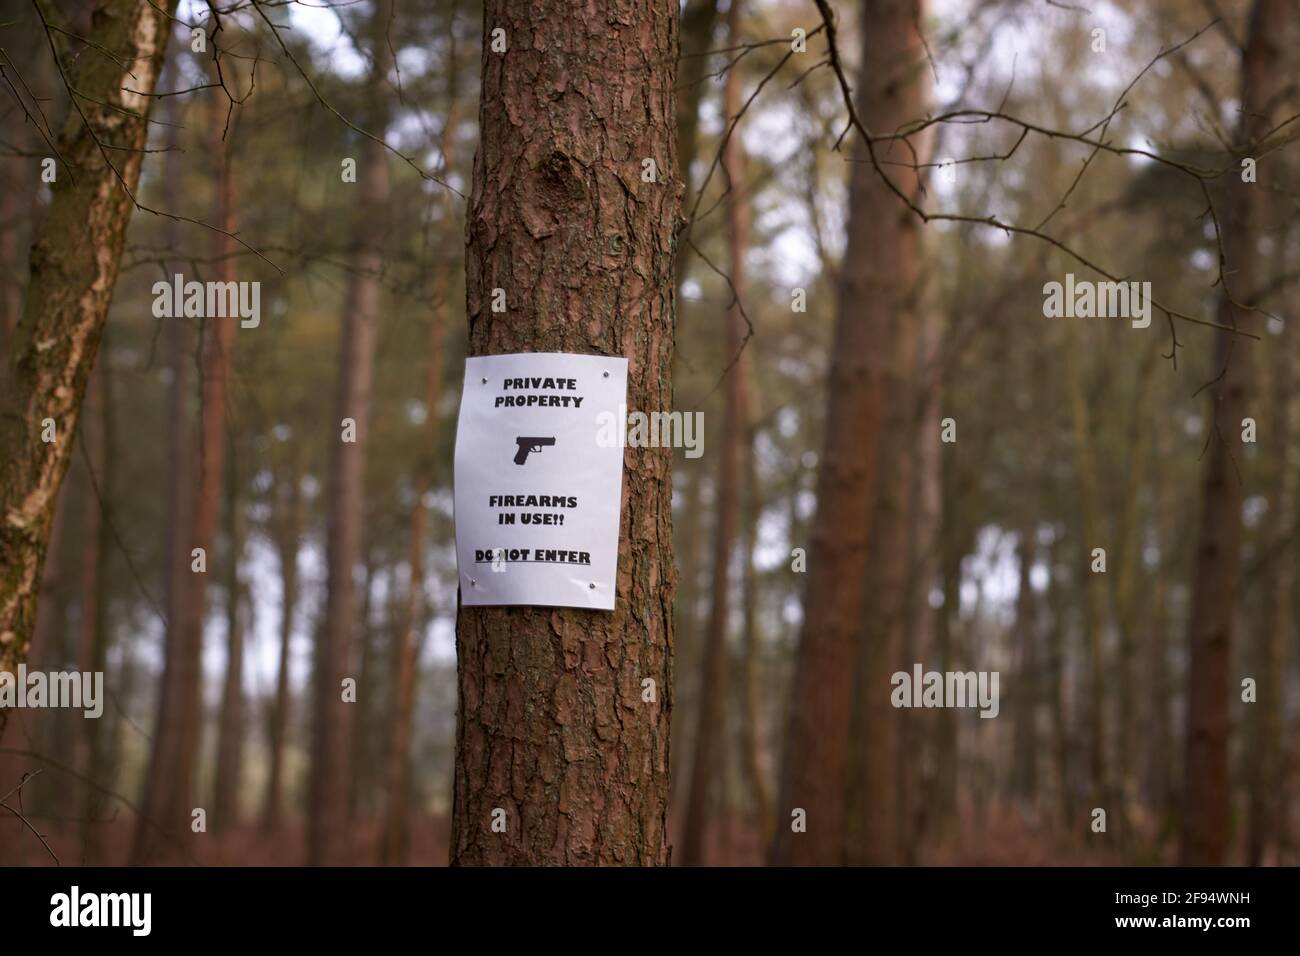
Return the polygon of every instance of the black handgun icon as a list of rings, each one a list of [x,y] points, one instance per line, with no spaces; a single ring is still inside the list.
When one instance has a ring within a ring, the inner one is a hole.
[[[516,438],[517,452],[513,460],[516,465],[524,465],[530,452],[540,452],[543,447],[555,445],[556,441],[555,437],[532,437],[525,436]]]

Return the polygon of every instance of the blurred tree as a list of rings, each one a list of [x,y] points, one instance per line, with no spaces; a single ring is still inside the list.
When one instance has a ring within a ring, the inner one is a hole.
[[[208,590],[208,564],[215,564],[214,546],[226,472],[227,418],[235,331],[239,318],[206,317],[201,384],[197,482],[182,559],[190,562],[190,573],[181,577],[179,615],[175,629],[169,627],[156,728],[131,857],[139,865],[172,856],[192,832],[193,797],[201,736],[201,659]],[[228,96],[220,87],[211,93],[208,123],[214,189],[213,282],[228,283],[234,279],[234,205],[227,122]]]
[[[746,340],[744,302],[746,291],[744,262],[748,243],[748,188],[744,165],[744,149],[738,124],[731,126],[722,145],[721,167],[725,178],[729,275],[732,299],[724,315],[727,362],[722,447],[719,458],[709,620],[701,679],[694,752],[680,862],[690,866],[706,862],[705,835],[714,808],[710,792],[711,783],[725,776],[726,709],[730,658],[727,645],[729,625],[732,563],[742,495],[741,482],[742,453],[751,415],[749,364],[740,353]],[[742,106],[740,69],[734,65],[727,71],[724,92],[724,114],[729,124],[738,123]],[[727,16],[727,46],[738,49],[743,42],[740,0],[731,0]]]
[[[1185,865],[1219,865],[1224,863],[1230,834],[1230,783],[1228,775],[1229,689],[1228,669],[1238,606],[1241,569],[1243,478],[1241,428],[1252,407],[1253,344],[1226,330],[1215,334],[1216,376],[1208,388],[1210,412],[1189,626],[1190,661],[1187,686],[1185,787],[1179,861]],[[1257,153],[1274,129],[1292,69],[1286,69],[1291,51],[1285,47],[1290,0],[1256,0],[1252,8],[1247,39],[1241,54],[1241,111],[1233,158],[1239,160]],[[1220,325],[1255,332],[1263,328],[1259,313],[1251,308],[1264,279],[1254,243],[1267,220],[1268,192],[1234,171],[1229,173],[1225,201],[1219,204],[1221,263],[1226,280],[1219,307]]]
[[[353,214],[347,296],[342,315],[334,415],[328,426],[330,433],[345,429],[344,420],[352,420],[354,434],[331,440],[327,504],[327,603],[315,653],[310,806],[307,860],[312,866],[337,862],[347,815],[351,720],[341,683],[349,671],[356,619],[354,574],[361,548],[362,486],[366,447],[371,421],[370,409],[376,327],[388,225],[386,216],[389,193],[388,153],[383,141],[389,123],[386,90],[394,52],[387,33],[393,13],[393,0],[377,0],[368,25],[371,64],[367,125],[369,134],[358,162],[358,197]]]
[[[817,515],[811,530],[805,615],[791,697],[791,713],[779,799],[773,861],[778,864],[833,865],[843,861],[850,744],[853,737],[854,653],[868,610],[864,586],[869,558],[880,440],[883,372],[893,354],[880,349],[880,342],[892,341],[891,329],[912,324],[920,224],[890,191],[868,161],[867,144],[855,137],[848,215],[848,240],[839,274],[838,311],[829,375],[825,441],[817,478]],[[925,91],[915,70],[924,61],[919,26],[924,16],[921,0],[864,0],[861,16],[862,57],[857,109],[867,127],[892,130],[924,113]],[[896,804],[887,789],[869,789],[870,820],[883,859],[894,859]],[[866,758],[877,762],[884,775],[867,772],[873,784],[892,771],[897,755],[892,717],[873,727]],[[920,182],[915,170],[903,167],[894,179],[905,193],[915,193]],[[794,832],[791,813],[806,812],[807,832]]]
[[[45,32],[66,84],[82,94],[69,109],[77,115],[61,127],[50,208],[32,244],[31,273],[23,315],[14,334],[10,373],[0,387],[0,446],[6,450],[0,478],[0,670],[14,671],[26,658],[33,635],[41,571],[59,489],[71,459],[81,401],[93,367],[117,275],[145,147],[153,91],[159,75],[175,0],[117,0],[96,8],[88,36],[100,48],[116,51],[116,56],[80,56],[65,62],[49,27]],[[0,709],[0,733],[7,721],[8,709]],[[111,159],[104,142],[114,146]]]

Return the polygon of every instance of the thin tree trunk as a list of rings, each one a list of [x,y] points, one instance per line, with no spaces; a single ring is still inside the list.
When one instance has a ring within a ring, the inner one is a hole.
[[[244,650],[244,623],[241,611],[245,596],[245,587],[240,574],[245,538],[245,522],[240,497],[238,472],[232,455],[228,464],[227,505],[227,529],[229,548],[226,587],[227,662],[219,716],[212,818],[213,833],[225,829],[238,820],[244,725],[243,664]]]
[[[373,625],[376,576],[383,573],[388,597],[383,613],[382,629],[390,630],[393,623],[395,564],[385,569],[377,568],[378,550],[363,543],[360,550],[365,556],[360,606],[352,630],[352,643],[346,658],[349,663],[349,673],[356,676],[356,702],[352,704],[348,730],[349,744],[347,800],[347,820],[350,825],[359,817],[363,795],[368,803],[374,784],[375,762],[372,742],[375,699],[377,695],[378,628]]]
[[[905,260],[897,280],[902,288],[896,293],[897,313],[886,323],[879,346],[888,359],[881,365],[883,430],[879,451],[877,492],[869,564],[861,584],[867,591],[872,612],[859,629],[856,657],[858,688],[855,698],[856,749],[850,758],[849,813],[846,830],[846,861],[852,864],[897,864],[903,859],[903,810],[900,791],[901,718],[889,699],[890,674],[911,669],[903,655],[911,578],[911,524],[916,415],[914,406],[917,327],[920,323],[918,262]]]
[[[79,95],[80,114],[64,125],[58,150],[63,157],[49,210],[36,235],[31,252],[31,275],[22,319],[13,338],[12,364],[0,397],[0,448],[6,449],[0,471],[0,670],[14,671],[26,659],[34,631],[41,570],[59,490],[72,455],[80,405],[97,352],[119,266],[132,203],[129,192],[137,188],[147,135],[147,119],[176,0],[121,0],[95,13],[90,39],[116,56],[79,56],[63,65]],[[54,442],[41,440],[50,421],[56,429]],[[0,709],[0,733],[9,710]],[[99,146],[104,141],[116,147],[111,152]]]
[[[1063,826],[1068,829],[1074,824],[1075,798],[1073,765],[1071,759],[1072,739],[1066,705],[1066,644],[1065,599],[1062,586],[1058,579],[1056,558],[1054,554],[1049,556],[1048,566],[1050,571],[1047,596],[1050,624],[1048,635],[1048,647],[1050,656],[1048,697],[1051,715],[1051,728],[1054,760]]]
[[[394,700],[389,719],[389,748],[386,787],[388,799],[380,856],[380,862],[403,866],[409,861],[410,789],[410,752],[419,655],[428,617],[424,588],[425,579],[424,558],[428,512],[424,501],[433,488],[432,457],[425,459],[417,472],[408,557],[409,579],[397,629],[398,648],[394,660]],[[429,457],[438,444],[440,426],[438,407],[441,394],[445,336],[451,284],[447,268],[436,268],[432,281],[423,401],[426,415],[420,442]],[[453,44],[446,65],[449,79],[448,108],[439,142],[443,171],[452,170],[457,120],[458,66]],[[450,192],[443,190],[444,223],[454,221]]]
[[[1143,710],[1142,723],[1143,759],[1146,801],[1156,812],[1162,842],[1170,826],[1170,813],[1174,788],[1173,782],[1172,757],[1175,746],[1171,705],[1174,690],[1170,674],[1169,655],[1168,585],[1164,577],[1155,578],[1149,638],[1144,642],[1147,660],[1144,667],[1150,692],[1142,696],[1146,704]]]
[[[704,507],[705,472],[701,468],[684,469],[682,521],[675,528],[674,553],[679,556],[681,572],[674,609],[674,667],[677,674],[697,675],[701,670],[698,636],[699,628],[699,580],[705,560]],[[680,810],[685,800],[688,776],[684,771],[693,750],[693,742],[688,738],[687,721],[679,719],[675,726],[671,756],[670,780],[674,782],[672,797],[674,810]],[[690,714],[698,703],[698,693],[690,680],[678,680],[673,687],[678,714]]]
[[[1196,553],[1189,632],[1190,663],[1188,672],[1184,806],[1179,860],[1184,865],[1219,865],[1224,862],[1229,838],[1230,790],[1228,775],[1229,691],[1228,675],[1238,594],[1242,533],[1241,506],[1243,500],[1241,422],[1249,410],[1252,343],[1225,331],[1215,334],[1215,373],[1223,372],[1209,388],[1212,424],[1205,459],[1198,545]],[[1241,120],[1237,138],[1242,155],[1250,155],[1260,137],[1271,129],[1280,104],[1279,92],[1295,75],[1284,68],[1283,39],[1286,35],[1289,0],[1255,0],[1242,61]],[[1229,175],[1226,198],[1219,211],[1229,295],[1220,297],[1219,324],[1256,331],[1262,327],[1257,314],[1235,304],[1249,304],[1258,284],[1261,270],[1254,244],[1270,200],[1268,190]]]
[[[22,190],[14,188],[0,189],[0,355],[11,355],[11,344],[22,310],[22,284],[19,279],[20,262],[18,237],[22,218],[27,211],[21,202]],[[13,156],[0,160],[0,169],[5,170],[5,181],[9,183],[21,183],[24,173],[21,157]]]
[[[931,661],[937,649],[938,618],[942,611],[931,607],[930,595],[939,577],[942,552],[943,487],[940,431],[942,383],[940,361],[943,315],[935,306],[933,294],[922,298],[923,310],[917,347],[917,408],[912,432],[915,458],[908,565],[911,570],[906,661]],[[914,866],[928,832],[931,801],[925,798],[930,784],[926,777],[935,763],[935,747],[939,723],[935,715],[921,715],[917,721],[904,723],[901,745],[905,789],[902,802],[905,812],[904,862]]]
[[[285,518],[276,528],[275,543],[280,565],[282,597],[276,687],[269,734],[270,748],[268,781],[262,812],[262,826],[265,833],[278,830],[283,809],[284,761],[290,702],[289,673],[294,617],[297,602],[298,582],[297,562],[302,524],[301,471],[301,448],[297,443],[291,453],[291,462],[284,483],[285,501],[282,507]]]
[[[137,825],[131,860],[137,865],[173,854],[187,844],[191,829],[197,757],[201,734],[201,668],[202,634],[206,608],[208,571],[193,571],[195,549],[202,549],[205,568],[211,562],[225,469],[226,408],[236,317],[208,318],[203,323],[211,327],[203,357],[198,480],[189,527],[189,538],[178,559],[190,562],[190,572],[182,578],[178,619],[175,634],[169,632],[157,720],[141,813]],[[227,101],[222,93],[212,97],[209,124],[216,190],[214,222],[227,233],[234,228],[228,149],[224,134]],[[214,281],[225,282],[233,280],[232,240],[222,232],[214,236]]]
[[[1290,612],[1294,595],[1295,566],[1284,544],[1296,523],[1296,476],[1299,471],[1294,434],[1296,350],[1300,343],[1292,321],[1286,323],[1273,348],[1273,374],[1270,415],[1274,447],[1272,485],[1262,550],[1273,553],[1260,583],[1262,598],[1258,628],[1252,651],[1257,698],[1251,709],[1252,736],[1248,753],[1247,782],[1249,795],[1246,863],[1254,867],[1266,861],[1274,863],[1287,832],[1280,824],[1289,788],[1283,737],[1287,675],[1287,649],[1294,629]],[[1279,231],[1276,247],[1279,275],[1283,270],[1288,229]]]
[[[705,843],[712,805],[710,783],[725,776],[726,723],[730,661],[727,643],[731,588],[730,573],[741,501],[741,460],[749,416],[748,363],[736,360],[727,374],[722,442],[715,507],[717,518],[713,544],[710,617],[706,635],[692,769],[680,860],[685,866],[706,863]],[[728,188],[725,199],[730,275],[733,300],[725,313],[724,362],[731,364],[744,340],[743,298],[745,294],[744,260],[748,238],[748,198],[744,192],[744,154],[740,131],[737,127],[722,148],[722,165]],[[724,92],[724,114],[729,123],[741,110],[741,74],[737,65],[727,71]],[[734,47],[743,43],[740,26],[741,0],[731,0],[728,13],[728,45]]]
[[[87,423],[87,451],[97,487],[86,501],[95,516],[92,546],[89,527],[83,532],[87,537],[83,544],[81,633],[78,651],[78,669],[83,672],[104,673],[106,666],[109,638],[107,601],[109,592],[108,561],[110,538],[111,505],[114,493],[114,440],[110,367],[106,355],[93,374],[87,413],[95,417]],[[77,765],[88,780],[102,786],[101,778],[106,771],[106,744],[99,719],[81,720]],[[80,831],[87,860],[98,854],[102,831],[95,824],[105,802],[104,795],[97,789],[89,786],[84,789],[81,805]]]
[[[698,184],[694,183],[691,168],[697,155],[700,106],[709,82],[710,57],[703,55],[711,49],[718,18],[718,0],[687,0],[681,14],[680,35],[681,51],[676,88],[677,103],[675,115],[678,158],[678,181],[683,184],[684,213],[689,213]],[[675,273],[678,290],[687,273],[686,262],[690,252],[690,244],[682,243],[677,247]]]
[[[1035,525],[1029,522],[1020,530],[1018,592],[1014,629],[1016,662],[1016,706],[1013,737],[1012,792],[1032,806],[1036,796],[1038,743],[1036,730],[1039,695],[1039,681],[1037,609],[1032,587],[1030,573],[1036,558]]]
[[[483,48],[480,136],[467,227],[467,298],[471,356],[526,351],[562,351],[623,356],[629,358],[628,408],[652,412],[670,408],[673,343],[673,227],[679,205],[674,119],[679,7],[676,0],[648,0],[620,5],[617,16],[590,17],[584,5],[567,1],[544,6],[525,0],[487,0],[484,23],[503,28],[512,47],[502,56]],[[628,449],[624,465],[616,604],[612,613],[570,608],[460,607],[457,626],[459,704],[451,848],[453,864],[667,864],[669,855],[666,829],[674,571],[671,546],[671,449]],[[504,288],[508,312],[489,311],[492,289]],[[503,809],[507,832],[492,832],[493,810]],[[644,158],[654,160],[656,181],[643,181]]]
[[[405,865],[409,860],[410,788],[409,770],[410,762],[411,730],[421,631],[424,625],[423,587],[425,574],[423,557],[427,510],[422,501],[430,483],[423,475],[417,482],[416,504],[411,517],[411,531],[408,557],[409,581],[395,631],[393,702],[389,719],[389,749],[386,776],[387,803],[379,862],[392,865]],[[436,378],[432,367],[441,365],[441,349],[435,350],[431,341],[429,378]],[[436,420],[435,406],[427,406],[429,410],[429,420]],[[440,320],[434,317],[434,325],[441,325]]]
[[[961,474],[953,456],[940,456],[938,477],[941,534],[936,544],[939,584],[942,590],[942,606],[935,614],[934,650],[940,672],[955,671],[961,657],[960,638],[960,601],[963,556],[967,553],[970,533],[962,517]],[[950,827],[957,807],[957,769],[960,753],[960,746],[954,710],[950,708],[939,708],[934,716],[934,772],[926,812],[931,834],[940,839]],[[938,436],[938,421],[930,420],[929,427],[931,434]]]
[[[364,458],[369,426],[372,376],[389,196],[388,154],[383,144],[367,139],[358,180],[358,198],[347,295],[342,319],[335,412],[329,426],[331,455],[327,497],[327,607],[315,658],[311,786],[307,855],[309,865],[333,864],[342,858],[349,799],[351,718],[342,691],[356,618],[353,574],[360,552]],[[388,128],[382,93],[393,61],[387,32],[393,9],[392,0],[378,0],[370,24],[372,61],[369,129],[380,138]],[[355,441],[341,441],[340,431],[346,418],[355,422]]]
[[[108,361],[106,356],[93,370],[83,404],[85,419],[84,441],[88,473],[85,492],[83,518],[79,536],[81,540],[80,569],[80,616],[76,660],[79,671],[93,671],[102,634],[101,598],[104,592],[101,582],[103,567],[103,508],[107,504],[105,475],[108,462],[105,430],[106,418],[106,381]],[[98,722],[89,720],[78,720],[83,725],[78,734],[76,767],[84,774],[89,764],[89,730]]]
[[[1086,674],[1086,703],[1089,750],[1090,795],[1093,807],[1107,808],[1115,814],[1106,750],[1104,643],[1107,620],[1106,582],[1102,572],[1093,570],[1093,549],[1103,548],[1109,557],[1112,551],[1101,520],[1101,494],[1089,408],[1077,357],[1081,349],[1072,330],[1065,351],[1066,373],[1074,455],[1079,483],[1080,537],[1078,544],[1079,588],[1083,597],[1084,638],[1088,659]]]
[[[762,677],[758,601],[760,585],[755,559],[759,523],[762,513],[755,444],[754,415],[751,410],[744,460],[746,510],[742,523],[742,590],[743,598],[741,711],[743,768],[749,791],[754,825],[765,846],[772,836],[772,796],[763,765],[763,734],[761,724]]]
[[[850,180],[848,238],[839,280],[838,314],[829,375],[825,438],[817,482],[817,512],[810,541],[804,627],[797,658],[773,858],[779,864],[837,864],[843,860],[848,751],[852,728],[855,650],[866,609],[865,582],[875,498],[881,420],[882,360],[879,346],[890,323],[904,320],[918,268],[919,221],[910,216],[867,161],[865,144],[858,140]],[[861,28],[863,73],[859,86],[857,111],[870,129],[891,129],[925,114],[924,97],[917,73],[925,64],[918,28],[923,18],[922,0],[864,2]],[[907,194],[919,186],[915,172],[892,165],[894,183]],[[793,832],[793,813],[806,812],[806,832]],[[878,692],[888,702],[887,683]]]
[[[162,605],[165,616],[165,653],[182,645],[183,601],[186,581],[191,573],[189,547],[193,509],[194,477],[192,463],[193,448],[189,425],[189,381],[193,342],[189,319],[181,317],[163,319],[170,378],[167,389],[166,461],[168,466],[165,517],[161,547]],[[182,117],[179,97],[168,97],[166,102],[166,155],[161,193],[168,209],[179,209],[180,182],[183,175],[179,139]],[[167,220],[166,231],[169,249],[179,249],[180,231],[175,220]],[[179,70],[174,59],[167,66],[168,82],[163,85],[173,89]],[[161,270],[163,279],[171,282],[173,274],[165,262]],[[160,702],[166,692],[162,688]]]
[[[1143,630],[1140,620],[1139,594],[1143,593],[1142,542],[1146,526],[1143,521],[1143,494],[1145,490],[1151,439],[1144,410],[1148,407],[1149,385],[1153,380],[1151,368],[1158,351],[1150,346],[1143,356],[1133,393],[1128,432],[1126,474],[1115,536],[1118,546],[1113,577],[1114,618],[1118,633],[1116,664],[1118,697],[1115,724],[1114,796],[1109,824],[1121,847],[1130,840],[1131,810],[1138,796],[1138,777],[1134,765],[1139,725],[1134,682],[1138,643]]]

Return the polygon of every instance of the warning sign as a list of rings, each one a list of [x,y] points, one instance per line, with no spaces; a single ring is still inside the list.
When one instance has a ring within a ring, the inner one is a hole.
[[[456,545],[462,603],[466,605],[519,605],[568,606],[610,610],[614,608],[623,457],[622,442],[608,441],[598,422],[623,413],[626,397],[627,359],[564,353],[527,353],[467,358],[455,449],[454,486]]]

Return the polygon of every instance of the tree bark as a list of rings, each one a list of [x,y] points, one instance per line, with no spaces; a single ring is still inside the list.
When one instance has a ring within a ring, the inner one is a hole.
[[[27,662],[32,667],[39,667],[50,659],[50,649],[66,630],[69,578],[64,527],[69,521],[69,502],[74,485],[66,485],[60,491],[43,568],[39,599],[43,609],[37,623],[30,647]],[[12,749],[35,750],[33,743],[40,729],[41,717],[46,716],[41,710],[22,709],[13,711],[13,718],[6,726],[0,727],[0,785],[5,793],[19,785],[25,775],[41,769],[39,760],[23,755],[5,752]],[[34,783],[26,786],[23,792],[25,799],[31,797],[37,789]]]
[[[524,0],[487,0],[478,147],[467,227],[467,302],[470,355],[552,350],[628,357],[628,408],[653,412],[670,408],[674,291],[674,223],[680,200],[674,122],[679,7],[675,0],[617,0],[598,18],[573,1],[543,6]],[[629,448],[624,465],[616,606],[612,612],[568,608],[460,607],[457,628],[459,701],[451,849],[452,864],[667,864],[666,826],[674,573],[671,545],[671,450]],[[510,45],[505,55],[489,50],[489,31],[502,27]],[[505,289],[508,312],[492,313],[489,307],[493,288]],[[506,833],[492,832],[493,810],[505,810]],[[654,162],[655,181],[642,180],[645,158]]]
[[[23,315],[14,336],[13,361],[0,401],[0,447],[6,450],[0,472],[0,670],[14,671],[25,660],[33,635],[41,571],[58,493],[72,455],[80,405],[95,360],[118,270],[134,191],[138,184],[152,93],[159,74],[175,0],[118,0],[95,9],[90,37],[116,56],[82,56],[64,66],[71,86],[79,91],[79,114],[64,125],[58,149],[64,161],[52,186],[52,202],[31,249],[31,275]],[[47,418],[55,423],[56,441],[41,440]],[[7,719],[7,710],[0,710],[0,732]],[[102,150],[98,142],[111,143],[115,150]]]
[[[1229,840],[1230,790],[1228,775],[1229,691],[1228,673],[1237,605],[1242,535],[1241,422],[1251,405],[1251,342],[1223,330],[1215,334],[1215,372],[1223,371],[1210,388],[1211,428],[1204,469],[1198,545],[1196,551],[1189,630],[1190,665],[1188,670],[1184,802],[1179,861],[1184,865],[1222,865]],[[1283,39],[1286,35],[1289,0],[1255,0],[1242,61],[1241,120],[1237,135],[1239,155],[1247,156],[1269,130],[1280,107],[1280,93],[1294,74],[1284,69]],[[1270,202],[1267,187],[1243,182],[1235,174],[1228,177],[1227,195],[1219,210],[1228,291],[1219,301],[1219,324],[1250,331],[1262,329],[1259,315],[1237,304],[1249,305],[1258,285],[1261,269],[1254,244]],[[1271,158],[1259,159],[1267,176]]]
[[[839,277],[839,301],[828,386],[825,441],[817,482],[817,512],[810,541],[804,627],[797,658],[773,858],[777,864],[833,865],[843,862],[847,776],[846,767],[852,727],[855,649],[867,606],[864,590],[872,528],[880,440],[883,356],[880,345],[891,322],[910,322],[908,298],[918,269],[919,220],[891,193],[867,160],[866,147],[859,139],[851,172],[847,244]],[[862,69],[857,108],[864,123],[871,129],[892,129],[925,113],[917,72],[925,65],[918,25],[922,19],[922,0],[865,0],[862,10]],[[892,178],[903,192],[914,193],[919,183],[913,170],[890,165]],[[806,812],[806,832],[792,832],[792,813],[799,808]],[[888,683],[877,691],[888,704]]]
[[[351,715],[340,688],[348,670],[351,639],[356,620],[354,572],[360,552],[364,459],[369,421],[375,338],[384,258],[389,182],[387,149],[379,142],[367,139],[360,170],[348,289],[342,319],[335,412],[329,426],[331,454],[327,496],[327,555],[328,577],[326,614],[316,650],[310,797],[307,855],[309,865],[339,863],[348,812]],[[378,0],[370,24],[372,59],[369,130],[382,139],[388,125],[382,92],[393,62],[387,31],[394,0]],[[341,441],[340,432],[344,418],[355,421],[355,441]]]

